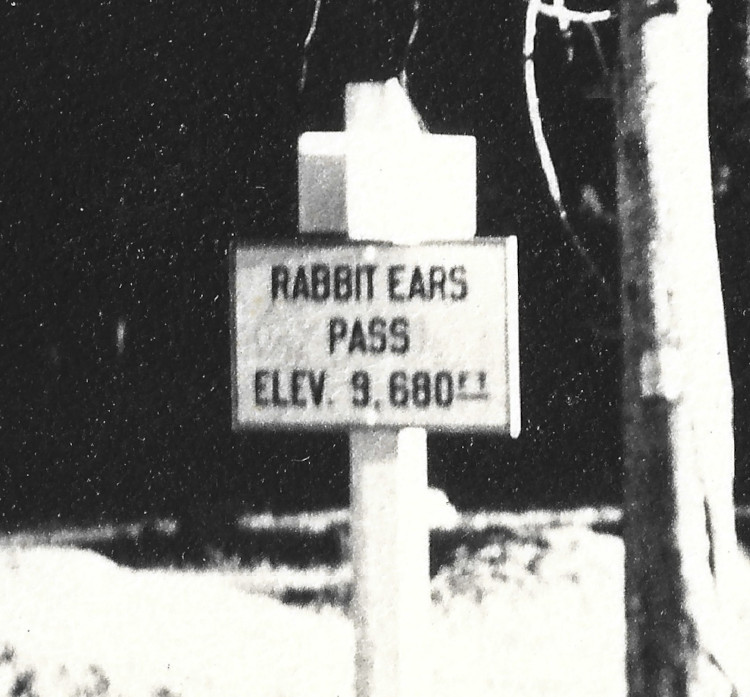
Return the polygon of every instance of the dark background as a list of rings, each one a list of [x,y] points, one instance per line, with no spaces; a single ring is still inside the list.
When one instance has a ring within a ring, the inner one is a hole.
[[[412,22],[411,3],[323,0],[318,29],[309,48],[307,86],[299,93],[303,41],[314,7],[309,1],[89,1],[17,2],[0,4],[0,353],[0,513],[6,526],[56,520],[87,520],[171,513],[184,516],[339,506],[349,500],[346,436],[231,432],[228,249],[236,241],[289,240],[296,232],[296,137],[305,129],[339,130],[343,120],[342,88],[347,81],[388,78],[399,72]],[[523,430],[517,442],[495,437],[430,436],[430,476],[461,508],[571,505],[620,501],[622,469],[620,454],[617,235],[610,216],[614,211],[614,127],[609,87],[587,30],[575,26],[567,42],[549,19],[540,19],[537,66],[545,125],[575,229],[603,272],[609,291],[593,278],[559,223],[545,187],[526,113],[521,52],[525,3],[422,1],[420,29],[408,61],[410,94],[431,131],[476,135],[478,152],[478,235],[518,235],[520,248],[521,349]],[[717,219],[736,394],[737,494],[745,502],[750,495],[748,451],[748,252],[747,106],[740,60],[743,38],[740,2],[716,4],[711,19],[712,140],[717,174]],[[599,29],[609,69],[616,70],[616,22]],[[581,205],[583,191],[594,192],[604,211]],[[125,351],[117,353],[116,326],[126,322]]]

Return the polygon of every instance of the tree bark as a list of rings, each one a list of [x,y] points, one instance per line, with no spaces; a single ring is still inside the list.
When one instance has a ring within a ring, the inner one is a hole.
[[[744,34],[744,45],[741,60],[741,66],[744,79],[742,87],[742,96],[746,100],[750,100],[750,2],[745,1],[741,3],[736,3],[733,7],[741,12],[744,10],[744,15],[742,25],[741,24]]]
[[[734,527],[732,394],[714,225],[707,115],[707,5],[701,0],[623,0],[621,7],[621,65],[618,112],[618,188],[623,294],[624,371],[626,608],[628,685],[630,697],[682,697],[735,694],[725,623],[731,615],[732,585],[737,546]]]

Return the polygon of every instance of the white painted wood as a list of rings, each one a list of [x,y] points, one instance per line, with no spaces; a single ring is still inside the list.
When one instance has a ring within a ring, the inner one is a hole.
[[[352,548],[355,584],[354,605],[356,628],[356,697],[425,697],[431,693],[430,673],[425,652],[430,597],[428,521],[422,503],[427,499],[427,451],[425,430],[412,428],[400,430],[354,430],[350,435]],[[347,155],[348,234],[353,239],[375,239],[406,243],[402,227],[374,229],[385,223],[382,209],[391,205],[390,196],[398,209],[405,208],[399,192],[387,185],[388,175],[399,178],[396,148],[422,138],[416,113],[404,107],[405,95],[397,83],[360,83],[347,85],[345,103],[346,130],[353,134]],[[408,236],[408,242],[425,241],[414,238],[426,230],[419,224]]]
[[[309,132],[300,136],[298,146],[299,229],[301,233],[347,233],[357,239],[393,241],[403,244],[425,241],[472,239],[476,230],[476,146],[474,137],[430,134],[422,131],[420,119],[396,79],[383,83],[363,83],[347,86],[346,132]]]
[[[383,83],[359,83],[346,86],[346,132],[341,134],[306,133],[299,139],[299,232],[341,232],[356,240],[373,240],[407,244],[438,240],[471,239],[476,231],[475,141],[472,137],[434,136],[424,133],[418,116],[396,79]],[[431,695],[431,672],[425,651],[429,645],[429,541],[426,431],[418,428],[380,429],[354,429],[350,434],[352,548],[355,584],[353,609],[356,632],[356,697],[417,697]]]
[[[521,429],[520,363],[519,312],[518,304],[519,300],[517,245],[517,238],[510,236],[507,240],[509,251],[506,257],[505,280],[505,296],[508,302],[505,327],[506,335],[506,344],[509,348],[507,355],[508,412],[510,417],[509,434],[512,438],[519,438]]]
[[[418,697],[431,694],[429,657],[425,654],[429,641],[429,542],[426,510],[427,480],[426,432],[422,429],[355,430],[350,433],[351,477],[351,536],[355,584],[353,605],[356,641],[356,697]]]
[[[301,233],[334,233],[345,234],[347,227],[345,169],[345,138],[342,132],[305,132],[298,139],[298,228]]]
[[[355,231],[365,239],[389,241],[397,240],[402,244],[411,244],[429,240],[447,240],[472,239],[476,226],[476,195],[474,139],[466,136],[445,136],[417,134],[413,137],[397,138],[387,132],[371,137],[358,133],[350,137],[346,163],[347,188],[347,215],[349,230]]]
[[[386,428],[420,427],[458,432],[494,431],[518,435],[519,420],[516,262],[515,237],[414,245],[357,244],[349,242],[321,245],[255,245],[236,249],[233,299],[236,319],[234,327],[235,427]],[[381,347],[365,338],[352,344],[356,323],[364,323],[363,333],[375,316],[387,323],[400,316],[409,345],[388,335]],[[367,398],[354,400],[353,375],[366,375]],[[402,375],[397,398],[393,390],[392,374]],[[431,279],[444,278],[432,301]],[[414,378],[421,374],[419,394],[426,398],[415,399]],[[347,281],[337,283],[336,269],[343,271]],[[452,294],[466,292],[462,301],[451,300]],[[395,297],[390,292],[392,277],[397,279]],[[407,299],[413,286],[419,291],[411,301]],[[450,279],[457,270],[464,284]],[[388,270],[402,269],[393,277]]]

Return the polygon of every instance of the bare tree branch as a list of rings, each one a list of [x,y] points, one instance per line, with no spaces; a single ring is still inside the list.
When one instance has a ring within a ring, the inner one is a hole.
[[[317,28],[317,24],[322,4],[322,0],[315,0],[315,3],[311,23],[303,43],[303,57],[299,85],[299,91],[302,92],[306,84],[308,68],[308,51],[314,35]]]
[[[542,14],[557,19],[562,29],[572,22],[591,24],[608,20],[613,16],[609,11],[594,12],[588,13],[570,10],[558,1],[555,5],[548,5],[539,0],[530,0],[527,7],[524,42],[523,47],[525,84],[528,112],[536,147],[551,197],[554,203],[562,225],[573,246],[586,265],[588,272],[596,281],[609,298],[613,299],[613,293],[609,283],[572,227],[562,197],[560,186],[542,124],[539,100],[536,84],[536,75],[534,57],[538,15]]]

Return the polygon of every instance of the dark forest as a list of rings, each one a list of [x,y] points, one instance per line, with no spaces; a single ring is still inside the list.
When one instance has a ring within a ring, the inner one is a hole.
[[[2,524],[173,514],[184,516],[231,515],[241,511],[317,509],[345,505],[349,497],[346,434],[233,433],[231,427],[228,252],[235,242],[292,240],[297,226],[296,138],[305,130],[340,130],[342,125],[345,82],[389,78],[400,72],[414,18],[410,1],[324,0],[307,57],[307,78],[300,90],[303,48],[313,2],[171,1],[34,3],[21,0],[0,5],[0,135],[0,487]],[[408,56],[409,94],[431,132],[475,135],[478,144],[478,236],[517,235],[520,259],[522,432],[517,441],[495,437],[430,435],[430,477],[459,507],[475,509],[619,503],[621,496],[618,236],[614,221],[615,135],[611,82],[618,71],[616,20],[600,28],[601,57],[589,32],[575,25],[567,36],[549,19],[541,19],[537,60],[542,116],[574,229],[602,273],[593,276],[556,216],[536,153],[524,97],[522,45],[525,3],[519,1],[458,3],[435,0],[421,4],[419,32]],[[747,280],[750,140],[747,79],[742,62],[745,40],[744,7],[729,1],[715,4],[711,18],[711,102],[716,215],[735,394],[736,492],[740,503],[750,498],[750,284]]]

